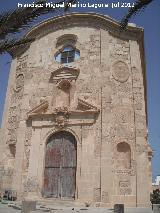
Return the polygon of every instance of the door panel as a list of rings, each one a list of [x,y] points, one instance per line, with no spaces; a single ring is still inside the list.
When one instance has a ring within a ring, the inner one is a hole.
[[[46,168],[55,167],[60,167],[61,165],[62,157],[60,147],[55,146],[51,147],[53,148],[47,149],[46,154],[46,166],[45,166]]]
[[[47,144],[46,149],[45,163],[44,182],[44,195],[48,197],[65,197],[72,198],[75,196],[76,174],[76,141],[74,136],[70,133],[62,131],[57,133],[50,138]]]
[[[45,175],[44,184],[44,191],[45,197],[51,197],[58,198],[59,196],[59,190],[60,186],[59,188],[60,182],[59,184],[60,176],[60,168],[46,168],[45,171],[44,177]]]
[[[75,196],[75,179],[76,181],[75,172],[75,168],[62,168],[61,173],[61,186],[62,188],[61,193],[61,197],[67,197],[74,198]]]
[[[62,167],[76,167],[76,147],[75,147],[76,145],[74,141],[74,138],[72,137],[68,137],[68,135],[63,135],[63,140],[62,153],[63,157],[62,162]]]

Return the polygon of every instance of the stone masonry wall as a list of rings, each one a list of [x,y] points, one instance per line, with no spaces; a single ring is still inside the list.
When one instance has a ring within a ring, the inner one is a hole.
[[[54,57],[58,50],[56,46],[57,40],[62,35],[72,34],[77,36],[76,48],[80,51],[80,59],[67,65],[81,70],[73,88],[70,102],[74,103],[79,97],[91,103],[99,108],[101,113],[97,116],[96,121],[93,125],[76,126],[70,127],[77,134],[81,141],[78,146],[80,155],[77,154],[78,169],[77,178],[77,199],[84,202],[99,203],[110,206],[117,202],[124,202],[129,206],[147,206],[149,201],[150,166],[148,155],[149,146],[147,142],[146,111],[145,107],[144,78],[142,74],[142,57],[140,53],[140,47],[137,41],[119,38],[108,32],[108,30],[99,28],[86,26],[84,30],[83,26],[78,26],[70,27],[57,30],[41,37],[31,44],[30,48],[19,57],[13,60],[6,104],[2,128],[5,129],[5,140],[3,146],[6,171],[11,171],[6,183],[2,183],[4,188],[8,186],[17,190],[20,199],[27,194],[28,187],[35,187],[39,193],[39,197],[43,186],[43,166],[37,163],[37,180],[28,182],[29,172],[35,167],[31,167],[33,155],[33,149],[31,157],[31,148],[38,149],[36,158],[43,162],[42,155],[43,157],[45,147],[44,134],[53,129],[53,127],[35,130],[27,119],[27,112],[37,106],[45,100],[51,102],[53,109],[56,105],[57,87],[56,83],[50,81],[51,76],[53,71],[59,68],[62,65],[55,61]],[[143,198],[140,193],[144,194]]]

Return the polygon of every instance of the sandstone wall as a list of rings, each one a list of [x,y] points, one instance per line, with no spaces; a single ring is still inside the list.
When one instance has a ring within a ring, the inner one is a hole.
[[[2,129],[5,129],[4,153],[5,169],[9,174],[3,185],[4,188],[11,187],[17,190],[19,198],[26,197],[28,193],[34,197],[41,197],[43,185],[43,178],[46,135],[56,131],[55,126],[45,126],[33,127],[30,120],[26,121],[28,112],[46,100],[50,103],[51,108],[56,107],[56,100],[58,92],[56,83],[50,81],[52,72],[63,66],[54,60],[55,53],[59,50],[57,46],[57,39],[63,35],[72,34],[77,36],[76,47],[80,52],[80,59],[67,66],[81,70],[76,81],[72,83],[70,103],[75,104],[78,98],[93,104],[101,111],[92,125],[66,126],[64,129],[71,132],[76,136],[77,142],[77,166],[76,189],[76,197],[79,201],[88,202],[111,206],[115,203],[122,202],[129,206],[144,206],[149,205],[149,196],[151,181],[151,165],[149,157],[151,153],[147,140],[147,135],[145,99],[145,80],[143,62],[143,53],[141,49],[140,43],[127,36],[121,38],[109,32],[108,28],[91,26],[85,22],[85,27],[81,21],[81,26],[78,24],[54,30],[45,35],[41,36],[31,44],[29,49],[19,57],[13,59],[7,95]],[[39,121],[43,121],[40,116]]]

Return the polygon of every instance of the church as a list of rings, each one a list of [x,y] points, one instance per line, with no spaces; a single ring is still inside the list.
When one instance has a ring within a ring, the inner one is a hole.
[[[116,203],[122,203],[129,207],[145,207],[150,205],[151,178],[152,180],[151,165],[152,151],[147,141],[147,111],[146,78],[144,47],[144,30],[133,24],[129,24],[126,31],[120,30],[120,24],[108,16],[92,13],[72,13],[49,19],[35,26],[25,35],[25,39],[36,38],[32,42],[11,49],[12,61],[7,91],[1,132],[2,136],[0,155],[0,163],[3,174],[0,179],[0,190],[11,189],[16,191],[18,200],[28,199],[40,201],[49,199],[58,200],[70,200],[77,203],[87,203],[93,206],[111,207]]]

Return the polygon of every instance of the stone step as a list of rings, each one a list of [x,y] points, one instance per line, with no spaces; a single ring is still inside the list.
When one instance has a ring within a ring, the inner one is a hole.
[[[40,201],[38,201],[36,207],[36,211],[32,211],[32,213],[42,213],[46,212],[55,213],[113,213],[114,211],[114,210],[110,208],[100,207],[85,207],[79,204],[79,206],[75,206],[78,204],[74,201],[68,200],[60,200],[48,199],[44,199]],[[150,209],[152,208],[125,208],[125,213],[152,213],[154,212]],[[21,203],[19,202],[11,202],[6,205],[3,204],[3,206],[13,207],[12,208],[19,210],[21,209]],[[7,204],[7,202],[5,203]],[[19,212],[18,210],[17,212]]]
[[[59,200],[55,199],[51,198],[53,199],[43,199],[37,202],[37,204],[47,206],[51,205],[52,206],[70,207],[79,207],[77,206],[81,207],[84,207],[85,205],[86,204],[82,203],[72,200]]]
[[[56,208],[51,210],[51,209],[47,211],[43,210],[38,210],[30,212],[32,213],[42,213],[46,212],[55,213],[114,213],[114,210],[113,209],[101,208],[71,208],[68,207],[61,209]],[[127,213],[152,213],[154,212],[150,209],[152,208],[125,208],[124,212]]]
[[[47,209],[49,210],[45,209],[44,210],[42,209],[38,209],[35,211],[30,212],[32,213],[41,213],[45,212],[56,213],[113,213],[113,210],[104,208],[71,208],[73,207],[69,208],[65,207],[66,208],[61,208]]]

